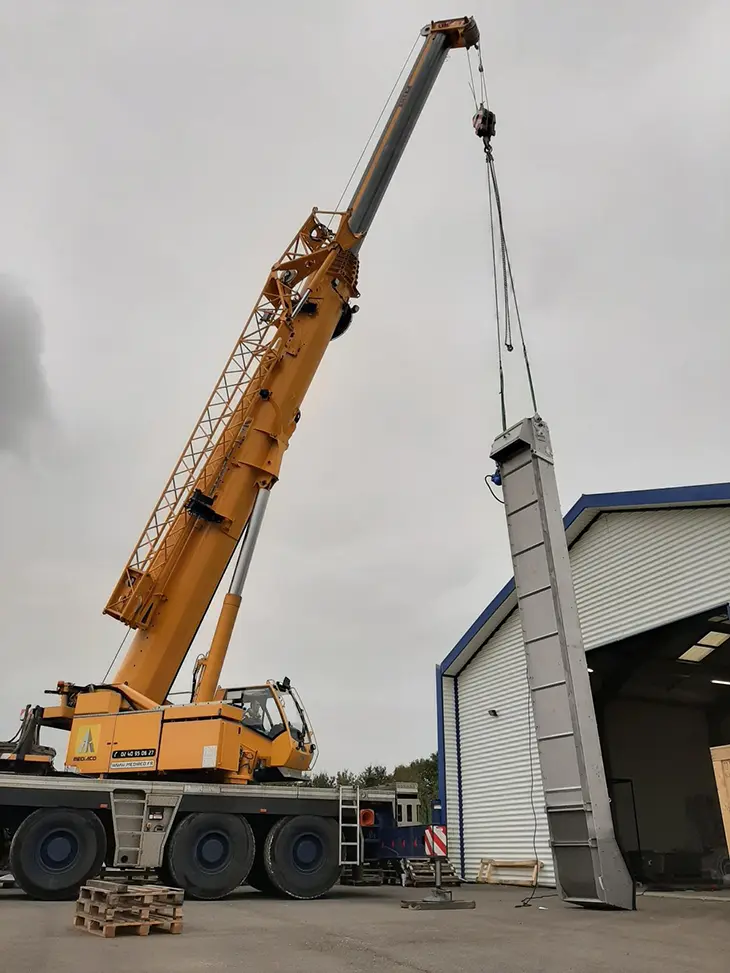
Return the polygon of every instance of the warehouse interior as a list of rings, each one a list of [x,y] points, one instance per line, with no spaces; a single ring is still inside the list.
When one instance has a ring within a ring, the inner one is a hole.
[[[634,878],[653,889],[712,888],[730,882],[730,864],[709,748],[730,744],[730,620],[727,605],[719,607],[588,652],[588,662],[617,838]]]

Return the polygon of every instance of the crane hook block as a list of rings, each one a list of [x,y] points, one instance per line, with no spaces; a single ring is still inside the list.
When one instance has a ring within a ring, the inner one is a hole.
[[[496,114],[482,105],[473,117],[473,124],[476,135],[488,142],[496,133]]]

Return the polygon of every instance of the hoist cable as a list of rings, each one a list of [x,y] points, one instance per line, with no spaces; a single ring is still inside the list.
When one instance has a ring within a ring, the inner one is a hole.
[[[511,318],[509,297],[510,293],[509,280],[507,267],[508,259],[502,214],[501,199],[494,171],[493,159],[488,159],[489,173],[491,179],[490,184],[494,189],[494,195],[499,224],[501,265],[502,273],[504,318],[505,318],[504,333],[505,346],[508,352],[513,351]]]
[[[532,371],[527,349],[514,283],[511,261],[507,252],[507,263],[513,299],[523,355],[525,365],[525,369],[529,387],[532,405],[535,414],[538,413],[537,403]]]
[[[496,332],[498,356],[499,392],[502,424],[502,432],[506,431],[507,425],[504,370],[503,366],[502,343],[498,281],[497,257],[495,244],[493,195],[491,182],[488,177],[488,187],[490,222],[490,228],[495,306]]]
[[[349,188],[353,181],[361,163],[378,128],[404,72],[409,63],[421,36],[419,32],[384,103],[382,108],[345,186],[334,208],[335,212],[339,211],[341,205]],[[329,227],[335,214],[332,214],[327,224],[328,228]]]
[[[467,48],[467,60],[470,78],[469,85],[474,101],[475,109],[478,110],[479,105],[476,90],[476,88],[471,59],[471,50]]]
[[[475,132],[482,139],[485,158],[489,207],[490,233],[498,357],[499,392],[503,432],[507,427],[507,413],[502,340],[508,353],[513,351],[512,314],[514,310],[531,401],[534,414],[538,412],[535,387],[522,319],[516,293],[514,274],[508,248],[502,202],[496,171],[491,141],[495,133],[495,115],[488,107],[488,98],[481,52],[477,44],[482,103],[477,105],[473,121]],[[472,65],[469,59],[470,87],[476,103],[476,93]],[[499,247],[496,240],[497,231],[499,235]],[[497,255],[499,250],[499,268]]]
[[[493,157],[489,156],[487,162],[493,187],[499,225],[502,257],[502,267],[505,284],[506,300],[511,295],[517,321],[521,344],[532,405],[534,412],[538,412],[533,376],[517,299],[513,273],[507,245],[501,201],[496,172]],[[505,341],[509,350],[511,350],[511,324],[507,325],[508,315],[506,315],[505,334]],[[509,336],[506,330],[510,327]]]
[[[483,62],[482,58],[481,45],[477,43],[476,47],[478,55],[478,72],[480,76],[480,89],[481,99],[486,108],[489,109],[489,102],[487,89]]]

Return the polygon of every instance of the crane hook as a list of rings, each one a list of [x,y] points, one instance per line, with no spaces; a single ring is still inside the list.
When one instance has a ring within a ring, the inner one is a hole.
[[[484,144],[484,150],[488,157],[491,157],[491,140],[496,132],[496,115],[482,103],[472,119],[474,129],[477,137],[481,138]]]

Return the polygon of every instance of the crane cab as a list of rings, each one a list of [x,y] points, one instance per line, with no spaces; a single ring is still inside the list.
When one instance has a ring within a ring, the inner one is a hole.
[[[265,685],[227,689],[223,695],[223,701],[242,710],[241,722],[247,746],[257,749],[258,759],[255,777],[257,781],[276,780],[297,775],[310,768],[316,747],[301,701],[286,677],[282,682],[268,681]]]

